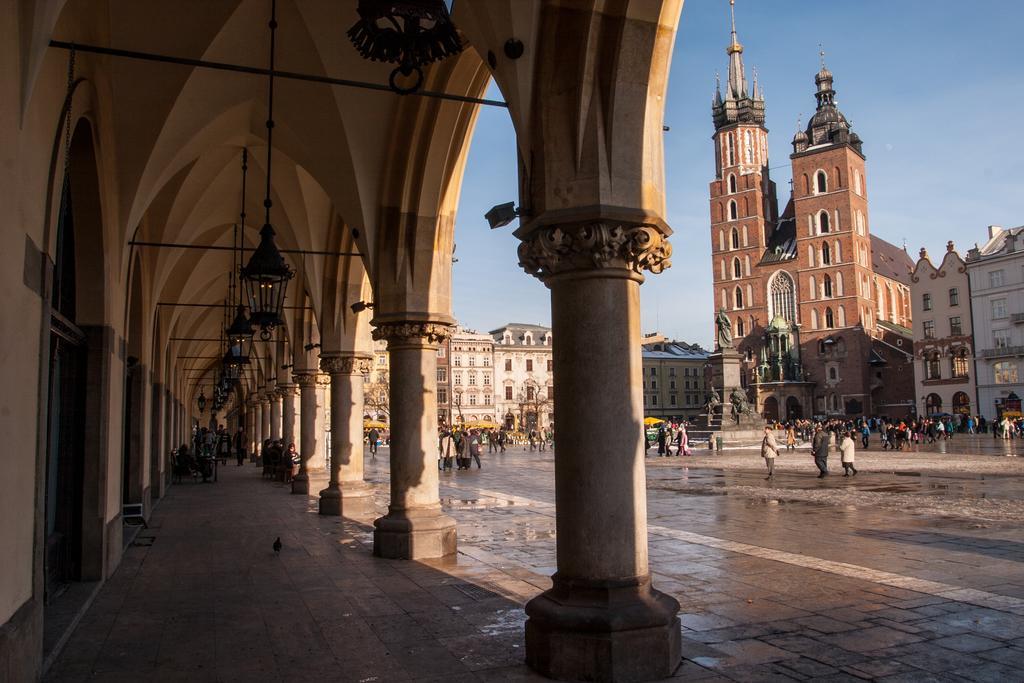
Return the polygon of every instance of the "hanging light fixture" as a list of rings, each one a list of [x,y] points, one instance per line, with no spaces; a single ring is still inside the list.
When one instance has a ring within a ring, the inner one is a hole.
[[[253,339],[253,328],[252,324],[245,314],[245,310],[239,293],[235,317],[225,331],[227,347],[223,360],[224,372],[232,379],[237,381],[240,376],[242,367],[249,364],[249,355]],[[241,207],[238,224],[234,226],[233,244],[239,256],[239,268],[241,271],[241,240],[239,234],[239,224],[244,229],[246,214],[245,210],[247,166],[248,156],[247,149],[243,148],[242,161],[242,174]],[[234,271],[232,268],[229,289],[229,301],[234,301]]]
[[[266,167],[265,222],[260,232],[261,240],[248,262],[239,272],[246,290],[250,312],[250,323],[261,328],[261,339],[269,340],[275,327],[284,324],[282,313],[288,283],[295,275],[274,243],[275,232],[271,223],[272,136],[274,125],[273,117],[276,22],[276,0],[272,0],[270,27],[270,68],[268,79],[267,159]]]
[[[201,388],[201,393],[197,400],[198,407],[201,414],[204,413],[206,406],[207,400]]]
[[[417,91],[423,82],[422,67],[460,53],[464,47],[452,22],[444,0],[359,0],[357,11],[360,18],[348,31],[349,38],[362,57],[369,60],[394,63],[398,65],[390,74],[389,85],[396,93],[407,94]],[[399,76],[406,78],[414,76],[412,82],[404,85],[399,82]]]

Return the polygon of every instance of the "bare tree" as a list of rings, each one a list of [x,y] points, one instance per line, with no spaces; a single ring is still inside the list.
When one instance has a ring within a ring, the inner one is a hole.
[[[384,415],[390,422],[390,397],[389,374],[388,370],[378,370],[375,374],[375,381],[367,382],[364,389],[364,407],[373,419],[378,419],[380,415]]]

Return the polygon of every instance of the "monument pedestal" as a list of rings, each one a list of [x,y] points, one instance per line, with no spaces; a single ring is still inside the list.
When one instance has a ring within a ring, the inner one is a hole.
[[[762,439],[765,422],[749,405],[746,390],[742,388],[742,356],[735,348],[721,348],[709,356],[712,371],[711,386],[718,399],[717,404],[713,401],[707,413],[696,422],[695,433],[708,433],[712,444],[721,437],[724,448],[731,448],[758,445]],[[732,400],[734,393],[739,400],[738,405],[739,411],[734,410],[734,404]]]

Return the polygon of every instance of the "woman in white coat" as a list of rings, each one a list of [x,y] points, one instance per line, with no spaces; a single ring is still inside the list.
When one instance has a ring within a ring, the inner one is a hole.
[[[839,447],[841,454],[841,461],[844,471],[844,476],[847,477],[856,475],[857,471],[854,465],[855,457],[855,445],[852,432],[845,432],[840,443]]]
[[[761,455],[765,460],[768,472],[767,480],[773,479],[775,458],[778,454],[778,447],[774,432],[771,426],[766,426],[764,430],[764,436],[761,447]]]

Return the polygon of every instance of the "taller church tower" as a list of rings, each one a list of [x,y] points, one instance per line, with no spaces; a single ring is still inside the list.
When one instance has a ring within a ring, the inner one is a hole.
[[[743,47],[737,39],[734,0],[730,0],[732,20],[730,45],[725,49],[730,58],[724,97],[718,82],[712,104],[716,168],[715,178],[710,184],[710,201],[713,271],[716,309],[725,309],[731,320],[737,347],[748,356],[754,351],[746,348],[745,338],[767,324],[766,294],[757,283],[755,270],[765,248],[778,212],[774,185],[769,176],[768,151],[768,131],[765,125],[765,100],[755,78],[749,86],[743,60]]]

